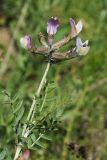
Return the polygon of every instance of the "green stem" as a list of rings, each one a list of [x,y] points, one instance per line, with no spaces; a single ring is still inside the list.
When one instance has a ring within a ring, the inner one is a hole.
[[[44,85],[46,81],[46,79],[50,66],[50,62],[48,62],[45,72],[39,86],[36,94],[38,98],[40,95],[41,90]]]
[[[40,111],[41,112],[45,104],[47,96],[47,90],[44,96],[43,102],[41,106]]]
[[[50,62],[48,62],[48,63],[43,76],[39,86],[36,93],[36,96],[39,97],[42,89],[44,86],[46,82],[46,78],[50,67]],[[34,115],[33,112],[35,111],[36,103],[37,105],[37,101],[34,96],[32,104],[27,117],[27,121],[31,121],[29,120],[33,119]],[[22,149],[22,145],[19,144],[21,143],[19,143],[16,149],[16,154],[15,152],[14,160],[17,160]],[[22,137],[27,138],[29,134],[29,129],[27,128],[27,124],[26,124],[23,126]]]

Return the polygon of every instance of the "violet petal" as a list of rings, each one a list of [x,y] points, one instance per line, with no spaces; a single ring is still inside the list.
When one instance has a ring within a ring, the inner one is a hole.
[[[59,26],[59,22],[57,18],[57,17],[53,18],[52,18],[48,21],[47,26],[47,33],[50,35],[55,35]]]

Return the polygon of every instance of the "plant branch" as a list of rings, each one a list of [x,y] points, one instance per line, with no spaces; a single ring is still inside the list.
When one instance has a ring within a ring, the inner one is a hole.
[[[42,89],[44,86],[46,82],[46,78],[50,67],[50,61],[49,61],[46,68],[43,76],[39,86],[36,93],[36,96],[39,97]],[[35,111],[35,109],[37,105],[37,101],[34,96],[32,104],[27,117],[27,121],[31,121],[33,119],[34,115],[33,111],[34,113]],[[28,131],[30,131],[28,127],[27,129],[27,124],[24,124],[22,133],[22,137],[27,138],[28,137],[30,132]],[[15,152],[14,160],[17,160],[22,149],[22,145],[19,145],[22,143],[19,143],[16,149],[16,154]]]

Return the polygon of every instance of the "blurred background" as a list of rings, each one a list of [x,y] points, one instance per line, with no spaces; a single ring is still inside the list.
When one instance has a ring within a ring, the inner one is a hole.
[[[65,109],[60,119],[61,123],[59,129],[53,135],[52,141],[45,144],[47,149],[42,149],[40,148],[35,151],[31,151],[31,159],[33,160],[37,159],[44,160],[50,159],[55,160],[61,159],[62,160],[74,160],[83,159],[86,153],[89,160],[107,160],[107,0],[95,0],[91,1],[87,0],[24,0],[0,0],[0,150],[1,152],[5,146],[9,150],[8,154],[13,155],[14,153],[15,136],[11,124],[11,119],[8,117],[11,112],[6,96],[6,94],[14,96],[16,93],[20,93],[24,100],[27,110],[31,102],[31,98],[38,86],[41,78],[46,66],[46,62],[43,57],[30,55],[23,49],[20,46],[19,40],[24,34],[31,34],[33,41],[36,45],[40,45],[38,41],[38,32],[44,32],[47,36],[46,30],[47,22],[50,17],[55,16],[59,18],[60,22],[60,26],[57,34],[55,38],[55,41],[59,40],[70,31],[69,18],[73,17],[76,21],[83,20],[84,28],[80,36],[84,42],[87,38],[91,47],[89,53],[84,57],[63,62],[52,66],[48,76],[50,81],[54,81],[57,85],[57,92],[59,96],[66,100],[61,109],[61,110]],[[62,50],[67,50],[74,43],[72,42]]]

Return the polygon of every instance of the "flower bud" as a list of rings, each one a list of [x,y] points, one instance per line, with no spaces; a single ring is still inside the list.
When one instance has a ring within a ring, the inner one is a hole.
[[[51,36],[55,35],[57,31],[57,29],[59,26],[59,22],[56,16],[54,19],[53,17],[48,21],[47,26],[47,33]]]
[[[82,31],[82,26],[83,28],[82,22],[80,21],[76,24],[74,20],[71,18],[70,19],[70,24],[72,28],[71,31],[71,37],[75,37],[76,36]]]
[[[26,49],[30,49],[32,46],[31,41],[31,37],[28,35],[26,35],[20,39],[20,43],[22,47]]]

